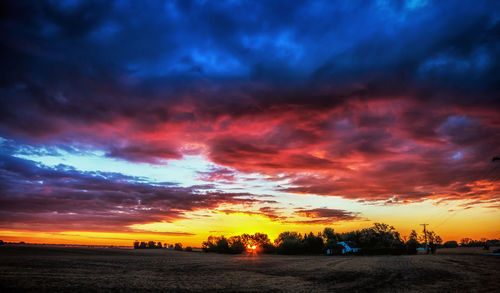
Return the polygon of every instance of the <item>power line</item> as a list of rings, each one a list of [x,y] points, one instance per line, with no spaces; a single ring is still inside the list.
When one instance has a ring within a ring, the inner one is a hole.
[[[423,232],[424,232],[425,244],[425,250],[427,254],[428,252],[427,237],[426,226],[430,224],[423,223],[425,224],[419,224],[422,225],[424,227]]]
[[[500,156],[496,156],[491,160],[490,164],[487,164],[483,167],[484,169],[477,173],[477,174],[472,182],[475,183],[480,180],[485,179],[489,181],[494,183],[498,179],[498,175],[495,174],[497,170],[500,160]],[[445,216],[444,220],[439,223],[436,228],[441,226],[447,222],[457,214],[456,207],[460,205],[460,201],[456,200],[456,201],[449,211],[447,216]],[[429,224],[426,223],[422,224],[423,228],[425,243],[425,247],[426,253],[428,252],[427,233],[427,227]],[[429,218],[433,218],[436,216],[429,215],[426,220],[426,222]],[[489,178],[491,173],[494,178]],[[437,214],[441,214],[441,212]]]

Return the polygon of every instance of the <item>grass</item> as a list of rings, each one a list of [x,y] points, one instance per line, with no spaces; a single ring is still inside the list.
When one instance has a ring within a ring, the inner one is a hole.
[[[236,291],[259,292],[265,291],[324,292],[495,292],[498,288],[500,257],[480,254],[448,254],[444,252],[434,255],[394,256],[334,256],[226,255],[160,250],[136,250],[14,246],[2,246],[0,250],[0,291],[73,291],[178,291],[182,292],[197,291]]]
[[[500,248],[500,247],[490,247],[490,249],[489,250],[485,250],[481,247],[458,247],[456,248],[449,248],[439,249],[438,248],[437,253],[442,254],[478,254],[491,253],[495,250]]]

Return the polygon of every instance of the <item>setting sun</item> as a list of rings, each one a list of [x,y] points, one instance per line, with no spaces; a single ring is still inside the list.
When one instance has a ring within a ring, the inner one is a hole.
[[[249,249],[254,250],[258,247],[255,245],[253,245],[253,246],[249,244],[247,247]]]

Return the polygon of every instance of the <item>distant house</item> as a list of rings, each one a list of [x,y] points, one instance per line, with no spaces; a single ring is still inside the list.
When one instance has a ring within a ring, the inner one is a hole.
[[[338,242],[337,244],[342,246],[342,254],[356,253],[360,250],[359,249],[356,243],[352,241],[345,241],[341,242]]]
[[[334,246],[327,249],[326,254],[329,255],[338,255],[343,254],[343,255],[352,253],[356,253],[360,250],[355,242],[351,241],[345,241],[341,242],[337,242]]]

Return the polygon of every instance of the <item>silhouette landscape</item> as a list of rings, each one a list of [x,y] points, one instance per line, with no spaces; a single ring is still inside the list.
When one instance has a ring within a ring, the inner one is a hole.
[[[500,1],[416,0],[260,1],[150,0],[146,1],[48,0],[31,1],[1,0],[0,9],[0,292],[48,291],[53,292],[123,291],[368,292],[499,292],[500,216]]]

